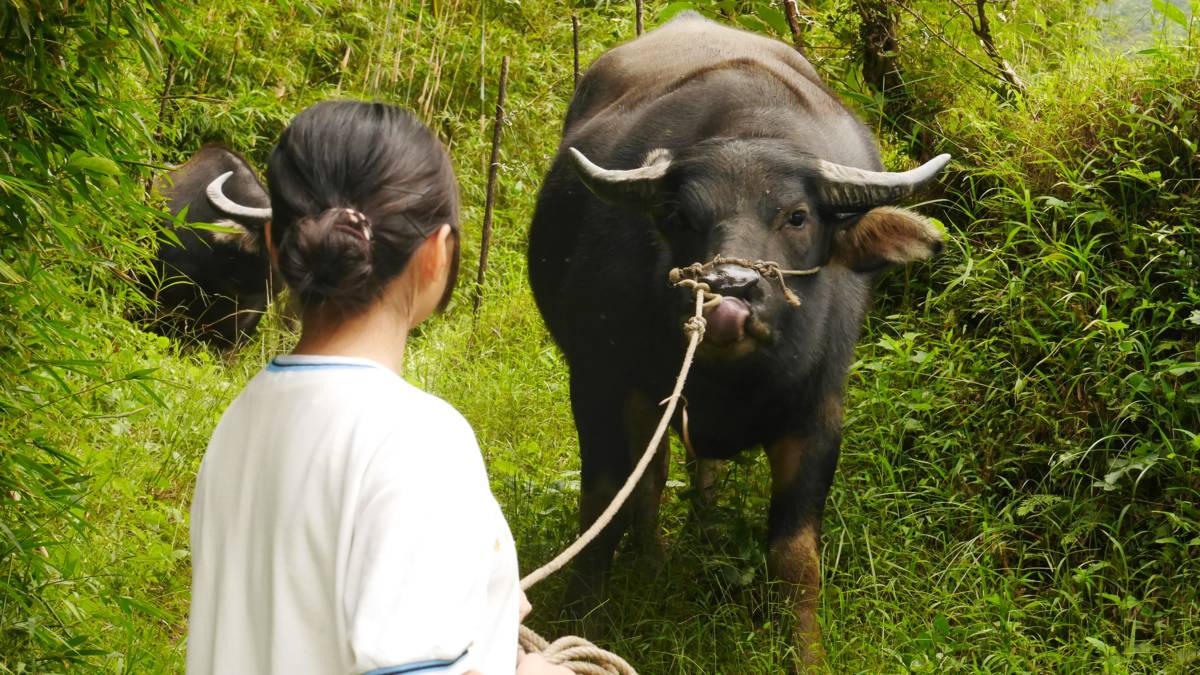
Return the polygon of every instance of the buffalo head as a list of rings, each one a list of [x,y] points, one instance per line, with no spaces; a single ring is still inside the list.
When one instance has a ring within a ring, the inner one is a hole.
[[[665,149],[651,151],[638,168],[619,170],[600,168],[574,147],[569,151],[579,178],[599,199],[647,214],[655,224],[659,240],[674,267],[721,258],[776,262],[781,270],[810,271],[837,264],[859,274],[872,274],[890,266],[928,258],[941,250],[941,233],[932,223],[912,211],[891,206],[934,178],[951,157],[940,155],[916,169],[900,173],[870,170],[823,161],[791,142],[779,139],[725,139],[707,140],[675,154]],[[739,357],[773,341],[782,316],[797,297],[802,304],[806,296],[827,291],[816,276],[765,279],[760,271],[744,264],[726,263],[707,267],[701,280],[724,298],[707,309],[706,352]],[[691,307],[687,298],[681,296],[681,307]]]
[[[279,283],[272,277],[265,241],[266,226],[271,216],[269,197],[250,165],[236,153],[215,144],[201,148],[190,160],[156,181],[156,190],[167,199],[169,213],[174,216],[186,211],[184,227],[166,224],[172,235],[163,237],[154,260],[154,273],[140,280],[144,292],[153,304],[153,313],[142,317],[151,329],[167,335],[199,339],[223,348],[236,347],[251,335]],[[192,222],[205,225],[193,228]]]

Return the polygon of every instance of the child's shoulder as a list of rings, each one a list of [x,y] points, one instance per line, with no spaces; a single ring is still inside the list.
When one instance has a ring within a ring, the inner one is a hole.
[[[397,376],[376,381],[377,388],[372,392],[360,392],[371,400],[363,407],[377,421],[415,432],[450,433],[456,435],[468,434],[473,440],[474,436],[468,423],[458,410],[446,401],[415,386]]]
[[[366,391],[355,392],[357,396],[362,396],[359,417],[360,424],[373,429],[383,440],[379,451],[411,456],[415,453],[425,456],[420,463],[481,464],[480,452],[474,431],[462,414],[449,403],[408,383],[398,377],[393,381],[382,385],[390,394],[372,396]]]

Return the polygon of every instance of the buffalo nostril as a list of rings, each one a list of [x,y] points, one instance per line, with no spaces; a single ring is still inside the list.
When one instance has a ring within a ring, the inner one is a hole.
[[[708,285],[712,292],[726,294],[734,294],[747,291],[754,287],[760,279],[760,275],[756,271],[739,265],[727,264],[717,266],[702,276],[701,280]]]

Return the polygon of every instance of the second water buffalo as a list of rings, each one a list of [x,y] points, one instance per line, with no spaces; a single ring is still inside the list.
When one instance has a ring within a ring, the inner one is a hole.
[[[273,280],[264,232],[270,217],[269,196],[251,167],[241,156],[217,144],[202,147],[192,158],[156,182],[156,190],[166,198],[172,216],[185,212],[184,220],[190,224],[203,223],[214,227],[172,227],[172,237],[161,240],[154,263],[154,274],[141,279],[141,286],[154,307],[147,323],[154,331],[179,338],[200,340],[224,349],[238,346],[253,334],[275,290],[282,286]]]

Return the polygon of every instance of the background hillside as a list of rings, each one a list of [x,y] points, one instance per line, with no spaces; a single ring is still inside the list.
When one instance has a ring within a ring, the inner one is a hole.
[[[942,151],[956,156],[945,181],[921,208],[945,225],[949,243],[942,257],[884,278],[852,368],[842,460],[825,517],[822,617],[830,671],[1192,672],[1200,666],[1200,42],[1197,2],[1123,2],[1111,13],[1091,2],[989,0],[987,40],[967,15],[979,5],[931,0],[815,0],[800,3],[802,48],[830,83],[879,133],[889,168],[903,169]],[[146,264],[161,229],[161,206],[147,191],[150,179],[212,140],[242,152],[259,168],[287,120],[311,102],[331,97],[375,98],[411,107],[443,137],[455,159],[466,209],[466,270],[478,257],[491,117],[501,57],[512,56],[495,229],[483,309],[473,322],[467,273],[449,311],[411,340],[407,377],[460,409],[477,431],[497,495],[515,533],[524,572],[565,547],[575,530],[578,459],[564,364],[542,326],[525,281],[524,236],[540,178],[554,152],[572,86],[570,13],[580,15],[582,63],[634,35],[634,3],[614,0],[291,0],[79,2],[0,0],[0,502],[0,672],[178,672],[182,669],[189,584],[187,514],[195,472],[219,412],[271,355],[288,350],[294,339],[277,305],[250,346],[230,356],[144,333],[123,318],[141,302],[129,280]],[[765,608],[762,540],[769,489],[766,462],[754,452],[731,466],[720,488],[722,539],[709,543],[687,523],[682,453],[677,447],[664,509],[669,560],[657,579],[618,562],[608,646],[648,673],[778,673],[791,654]],[[792,43],[779,1],[725,0],[718,2],[646,2],[647,28],[688,7]],[[571,630],[557,621],[562,583],[555,578],[535,589],[533,626],[547,636]],[[1150,16],[1132,39],[1122,16]]]

